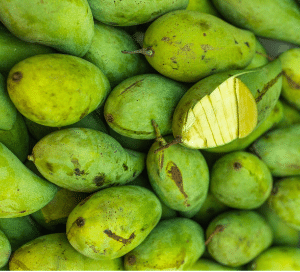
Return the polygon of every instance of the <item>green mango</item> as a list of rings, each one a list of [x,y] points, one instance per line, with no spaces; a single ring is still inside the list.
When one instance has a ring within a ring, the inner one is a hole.
[[[107,126],[102,120],[99,116],[99,113],[95,110],[90,113],[77,122],[63,127],[54,127],[44,126],[40,124],[34,122],[26,118],[24,118],[27,127],[31,135],[38,141],[42,139],[44,137],[52,132],[62,129],[69,128],[88,128],[100,131],[106,133],[108,133]]]
[[[124,30],[95,21],[95,34],[93,38],[91,46],[83,58],[94,64],[107,76],[112,88],[113,88],[127,78],[140,74],[143,74],[150,71],[149,63],[142,56],[134,54],[128,55],[122,53],[121,51],[125,49],[128,50],[136,50],[139,48],[130,35]]]
[[[264,161],[270,170],[273,176],[278,177],[292,176],[296,175],[300,175],[300,144],[299,140],[300,134],[300,124],[294,124],[290,126],[282,128],[278,128],[266,133],[254,142],[250,147],[251,152],[258,156],[263,161]]]
[[[108,80],[101,70],[93,64],[85,60],[78,57],[65,54],[41,54],[25,59],[14,66],[9,73],[7,81],[7,87],[8,93],[12,101],[21,114],[33,121],[42,125],[56,127],[66,126],[77,122],[102,104],[107,95],[110,90],[110,86]]]
[[[282,90],[281,94],[284,99],[298,110],[300,110],[300,74],[299,70],[300,62],[300,48],[292,48],[280,54],[279,58],[282,64],[283,74]],[[299,46],[300,44],[300,37],[299,39]],[[299,15],[300,17],[300,10]],[[300,18],[299,23],[300,25]]]
[[[222,213],[213,219],[206,230],[206,242],[209,253],[215,260],[221,264],[232,267],[236,267],[248,263],[271,245],[273,237],[273,233],[271,228],[262,216],[253,211],[245,211],[233,210]]]
[[[29,153],[29,134],[23,117],[18,111],[17,113],[16,120],[11,130],[0,130],[0,142],[2,143],[11,151],[17,156],[20,161],[24,162],[26,159]]]
[[[300,249],[296,247],[280,246],[274,246],[269,248],[254,259],[251,263],[247,265],[248,270],[252,270],[263,271],[267,270],[272,271],[300,271]]]
[[[272,192],[270,196],[267,201],[268,205],[280,219],[281,219],[289,226],[299,231],[300,231],[300,176],[296,176],[292,177],[288,177],[281,179],[274,184]]]
[[[211,172],[210,185],[210,190],[217,199],[226,205],[232,208],[249,210],[247,209],[254,209],[262,205],[267,199],[270,196],[273,184],[273,179],[270,171],[265,163],[256,156],[250,153],[243,151],[235,151],[227,154],[220,158],[214,165]]]
[[[9,260],[11,253],[11,246],[9,241],[5,234],[0,230],[0,268],[1,268],[6,265]]]
[[[16,108],[9,97],[9,96],[6,89],[6,81],[4,77],[0,74],[0,117],[1,115],[0,122],[0,130],[11,130],[15,122],[17,117],[17,110]]]
[[[183,270],[194,271],[229,271],[238,270],[231,267],[225,266],[218,263],[212,260],[206,259],[201,257],[200,259],[196,261],[193,265],[190,266]]]
[[[48,180],[63,188],[73,191],[82,192],[93,192],[109,186],[124,184],[132,180],[140,174],[145,167],[145,154],[127,149],[125,149],[112,137],[102,132],[86,128],[68,128],[53,132],[44,137],[35,145],[29,158],[35,165],[41,174]]]
[[[300,123],[300,111],[296,109],[292,106],[283,100],[285,99],[280,99],[280,103],[282,104],[283,113],[283,117],[280,121],[280,122],[276,124],[273,128],[280,128],[287,127],[294,124]]]
[[[53,234],[44,235],[33,240],[25,244],[12,254],[9,264],[9,269],[17,271],[67,271],[71,270],[80,271],[123,271],[123,261],[120,257],[113,260],[93,260],[79,253],[72,247],[68,241],[65,233],[51,233]]]
[[[266,65],[269,61],[268,59],[268,55],[265,48],[263,46],[256,37],[256,41],[255,54],[249,65],[244,68],[246,70],[252,69]]]
[[[53,184],[40,178],[27,168],[4,144],[0,143],[0,189],[1,193],[0,198],[0,218],[11,218],[24,216],[32,213],[38,210],[50,202],[57,192],[57,187]]]
[[[300,236],[300,232],[292,227],[286,224],[269,206],[267,202],[266,202],[256,210],[259,213],[263,216],[271,227],[273,231],[274,236],[273,241],[273,245],[282,246],[297,246],[299,242]]]
[[[272,110],[266,118],[258,125],[255,128],[249,135],[243,138],[238,138],[224,145],[205,149],[206,153],[203,154],[212,153],[217,155],[210,155],[214,158],[222,153],[226,153],[229,152],[242,150],[246,148],[252,144],[256,140],[265,133],[271,129],[275,128],[282,120],[284,117],[284,109],[283,104],[279,99]]]
[[[187,86],[158,74],[144,74],[128,78],[113,89],[110,93],[104,105],[104,116],[109,126],[118,133],[124,136],[136,139],[155,139],[156,135],[151,122],[152,119],[155,119],[161,131],[162,135],[170,134],[172,130],[171,126],[172,122],[172,115],[177,104],[188,88]],[[136,121],[132,118],[137,118]]]
[[[149,180],[153,189],[163,203],[169,207],[177,211],[188,212],[192,211],[194,215],[201,207],[206,198],[209,186],[209,170],[206,162],[200,151],[187,148],[181,145],[172,145],[166,148],[156,152],[159,148],[164,148],[173,137],[166,137],[166,140],[162,137],[155,121],[152,121],[157,134],[157,139],[149,149],[146,160],[146,166]]]
[[[43,0],[39,1],[31,0],[24,1],[20,0],[2,0],[0,3],[0,20],[7,28],[14,35],[22,40],[32,43],[38,43],[52,47],[62,52],[81,57],[86,53],[91,44],[94,33],[94,25],[92,13],[87,0],[66,1],[58,0]]]
[[[196,82],[209,75],[219,72],[231,69],[240,69],[246,67],[255,55],[255,35],[249,31],[237,28],[215,16],[197,11],[185,10],[176,10],[163,15],[154,21],[146,31],[143,43],[143,50],[140,52],[145,54],[147,59],[151,66],[161,74],[174,80],[186,82]]]
[[[42,235],[43,231],[41,227],[32,219],[30,215],[20,217],[12,218],[0,218],[0,230],[5,234],[9,241],[10,242],[12,251],[14,251],[26,243]]]
[[[125,270],[141,271],[148,270],[154,271],[175,270],[182,270],[196,262],[201,256],[205,250],[204,239],[204,232],[201,226],[192,220],[185,218],[177,218],[160,221],[157,225],[140,245],[125,255],[124,260],[124,264]]]
[[[94,18],[108,25],[121,26],[129,26],[142,24],[151,21],[164,14],[170,11],[180,9],[184,9],[187,7],[189,0],[162,0],[164,1],[158,0],[150,1],[144,0],[140,0],[137,2],[133,0],[114,1],[106,0],[88,0],[90,6],[93,14]]]
[[[216,10],[211,1],[212,0],[189,0],[188,7],[187,5],[186,10],[192,10],[201,12],[206,13],[213,15],[217,17],[219,17],[221,16],[217,10]]]
[[[20,39],[15,36],[5,28],[0,28],[0,49],[1,47],[0,56],[0,73],[8,74],[12,67],[19,62],[27,58],[35,55],[42,54],[54,53],[56,51],[50,47],[35,43],[26,42]]]
[[[160,202],[156,196],[149,190],[139,186],[128,185],[123,186],[107,188],[93,194],[77,205],[70,214],[67,221],[66,230],[68,239],[72,246],[78,251],[89,258],[103,260],[113,259],[123,256],[136,247],[147,237],[160,220],[162,211]]]
[[[215,74],[205,78],[196,83],[186,92],[177,105],[173,114],[172,129],[174,137],[182,144],[187,147],[197,149],[204,149],[222,146],[231,142],[237,139],[246,137],[269,116],[279,98],[282,85],[282,69],[280,60],[277,59],[261,67],[249,70],[233,70]]]
[[[254,0],[250,1],[246,0],[212,0],[215,7],[224,18],[234,25],[246,29],[250,30],[257,35],[268,38],[294,43],[300,45],[300,34],[299,30],[300,18],[300,8],[294,0],[267,0],[263,2],[259,0]]]

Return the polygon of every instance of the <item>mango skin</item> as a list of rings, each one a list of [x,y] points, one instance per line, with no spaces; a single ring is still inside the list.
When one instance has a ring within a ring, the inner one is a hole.
[[[265,270],[274,271],[300,271],[300,249],[296,247],[280,246],[273,246],[268,249],[255,258],[251,263],[247,265],[248,270],[265,271]]]
[[[215,230],[218,225],[225,227],[221,232],[216,233],[208,244],[207,247],[209,254],[219,263],[232,267],[236,267],[240,265],[243,265],[249,262],[271,245],[273,237],[272,229],[261,215],[253,211],[245,211],[231,210],[233,211],[224,212],[213,219],[206,230],[206,240]]]
[[[104,116],[109,126],[118,133],[124,136],[136,139],[155,139],[156,135],[151,122],[153,118],[157,123],[162,135],[170,134],[172,130],[171,126],[173,113],[177,104],[188,88],[183,84],[170,79],[158,74],[144,74],[131,77],[123,81],[111,91],[105,102],[104,109]]]
[[[68,241],[65,233],[52,233],[37,238],[25,244],[12,254],[9,264],[9,270],[22,271],[26,270],[35,271],[41,270],[46,271],[67,271],[71,270],[80,271],[123,271],[123,262],[121,258],[119,258],[112,260],[93,260],[79,253],[72,247]]]
[[[0,198],[0,218],[11,218],[24,216],[32,213],[38,210],[50,202],[57,192],[57,187],[53,184],[37,176],[31,171],[6,147],[0,142],[0,180],[1,178],[0,189],[1,193]]]
[[[255,54],[249,65],[244,68],[245,70],[252,69],[266,65],[269,61],[267,55],[268,57],[266,50],[257,38],[256,39],[256,45]]]
[[[66,229],[68,240],[74,248],[82,254],[93,259],[104,260],[117,258],[124,255],[139,245],[149,234],[157,224],[161,217],[162,210],[160,202],[153,192],[139,186],[126,185],[124,186],[107,188],[93,194],[77,205],[70,214],[67,221]]]
[[[295,108],[289,104],[283,99],[280,99],[279,102],[281,103],[283,111],[283,117],[280,121],[280,122],[276,124],[273,128],[280,128],[287,127],[294,124],[300,123],[300,111],[299,111]]]
[[[204,232],[201,226],[192,220],[185,218],[176,218],[172,219],[164,220],[157,225],[140,245],[124,256],[124,266],[126,270],[134,271],[153,270],[182,270],[196,262],[204,252],[205,248],[204,242]]]
[[[189,0],[188,7],[187,5],[186,10],[193,10],[201,12],[206,13],[213,15],[217,17],[220,17],[220,15],[218,11],[216,10],[211,1],[212,0]]]
[[[127,78],[140,74],[146,73],[150,71],[150,66],[142,55],[134,54],[122,54],[123,50],[133,51],[139,49],[139,47],[132,38],[125,30],[111,26],[95,21],[95,34],[93,38],[92,43],[88,51],[83,57],[85,59],[96,65],[107,76],[112,88],[113,88]]]
[[[64,53],[75,55],[81,57],[86,53],[91,43],[94,32],[94,25],[92,13],[86,0],[66,1],[58,0],[37,1],[33,0],[29,0],[25,2],[21,0],[3,0],[0,4],[0,21],[7,27],[9,31],[22,40],[34,43],[38,43],[52,47]]]
[[[300,231],[300,176],[296,176],[294,177],[290,177],[284,178],[280,180],[275,183],[271,194],[267,201],[268,205],[274,212],[274,213],[288,225],[296,230]]]
[[[194,271],[227,271],[238,270],[231,267],[228,267],[220,264],[212,260],[203,258],[202,257],[197,261],[192,265],[183,270]]]
[[[5,234],[0,230],[0,268],[1,268],[6,265],[9,260],[11,253],[11,246],[9,241]]]
[[[161,15],[173,10],[181,9],[185,9],[187,7],[189,0],[154,0],[150,1],[144,0],[138,0],[140,1],[132,0],[114,1],[108,0],[88,0],[90,6],[95,19],[109,25],[120,26],[129,26],[142,24],[153,20]]]
[[[14,66],[9,73],[7,81],[7,90],[12,101],[20,113],[30,120],[45,126],[59,127],[69,125],[79,121],[81,119],[101,105],[110,90],[109,82],[103,72],[93,64],[87,61],[75,56],[60,54],[41,54],[25,59]]]
[[[210,189],[216,198],[227,206],[238,209],[253,209],[262,205],[267,199],[270,196],[273,184],[273,179],[270,171],[265,163],[256,156],[250,153],[242,151],[237,151],[226,154],[218,160],[214,165],[211,172]]]
[[[132,180],[140,174],[145,167],[145,154],[138,152],[124,149],[114,138],[102,132],[91,129],[83,128],[67,128],[49,134],[43,138],[34,146],[31,157],[40,173],[48,180],[63,188],[73,191],[82,192],[93,192],[109,186],[124,184]]]
[[[247,66],[254,56],[255,50],[255,36],[251,32],[234,27],[221,19],[212,15],[190,10],[178,10],[165,14],[153,22],[146,31],[143,44],[143,48],[147,48],[152,51],[152,55],[146,57],[151,66],[161,74],[175,80],[185,82],[196,82],[209,75],[226,70],[237,69],[241,69]]]

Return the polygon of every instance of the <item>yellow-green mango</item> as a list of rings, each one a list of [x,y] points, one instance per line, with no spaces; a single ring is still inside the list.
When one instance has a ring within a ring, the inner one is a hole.
[[[233,210],[222,213],[213,219],[206,230],[206,238],[211,240],[206,244],[210,255],[219,263],[225,265],[232,267],[235,267],[246,264],[252,260],[271,245],[273,237],[273,233],[271,228],[263,217],[255,211]]]
[[[292,48],[280,54],[279,59],[281,60],[283,71],[282,94],[281,92],[282,97],[297,109],[300,110],[300,74],[299,70],[300,64],[300,48]],[[300,44],[300,38],[299,40],[299,46]],[[299,14],[300,17],[300,11]]]
[[[132,180],[140,174],[145,167],[145,154],[131,150],[125,149],[112,137],[102,132],[86,128],[68,128],[50,133],[43,138],[35,145],[29,158],[35,165],[41,174],[48,180],[63,188],[73,191],[82,192],[93,192],[109,186],[124,184]]]
[[[10,70],[14,65],[23,60],[27,58],[35,55],[40,54],[54,53],[55,51],[53,48],[42,45],[41,44],[26,42],[20,39],[15,36],[4,27],[0,26],[0,49],[1,47],[0,56],[0,73],[8,74]]]
[[[200,259],[196,261],[193,265],[190,266],[183,270],[194,271],[228,271],[237,270],[237,269],[230,267],[222,265],[219,263],[215,261],[201,257]]]
[[[135,54],[123,54],[122,50],[136,50],[139,48],[133,39],[125,30],[111,26],[95,21],[95,34],[93,38],[92,43],[88,51],[83,57],[85,59],[96,65],[107,76],[112,88],[120,83],[127,78],[140,74],[143,74],[150,71],[150,66],[143,56]]]
[[[124,266],[126,270],[140,271],[149,270],[153,271],[176,270],[182,270],[196,262],[201,257],[205,250],[204,239],[204,232],[201,226],[197,223],[190,219],[184,218],[175,218],[161,221],[157,225],[140,245],[125,255],[124,262]]]
[[[111,91],[104,105],[104,116],[109,126],[118,133],[124,136],[137,139],[155,139],[156,135],[151,122],[152,118],[156,121],[160,129],[162,135],[170,134],[172,131],[172,118],[175,107],[186,91],[189,88],[183,84],[158,74],[144,74],[131,77],[124,80]]]
[[[9,241],[5,234],[0,230],[0,268],[1,268],[6,265],[9,260],[11,253],[11,246]]]
[[[176,10],[163,15],[154,21],[146,31],[143,43],[143,48],[147,59],[154,69],[165,76],[178,81],[189,82],[196,82],[209,75],[226,70],[245,68],[250,62],[254,56],[255,52],[255,35],[249,31],[237,28],[217,17],[197,11],[185,10]]]
[[[9,241],[10,242],[12,251],[14,251],[26,243],[42,235],[43,231],[42,227],[33,220],[30,215],[20,217],[12,218],[0,218],[0,230],[5,234]]]
[[[300,271],[300,249],[296,247],[280,246],[273,246],[264,251],[249,264],[247,266],[247,270],[264,271]]]
[[[9,73],[7,81],[7,90],[12,101],[21,114],[33,121],[42,125],[56,127],[66,126],[77,122],[91,112],[101,105],[110,90],[110,86],[108,80],[101,70],[93,64],[85,60],[78,57],[65,54],[41,54],[25,59],[14,66]]]
[[[81,254],[72,247],[68,241],[65,233],[52,233],[37,238],[25,244],[13,253],[9,263],[9,269],[16,271],[68,271],[72,270],[79,271],[123,271],[123,261],[120,257],[113,260],[94,260]]]
[[[88,0],[90,6],[95,19],[109,25],[122,26],[129,26],[142,24],[153,20],[161,15],[173,10],[184,9],[187,7],[189,0],[154,0],[150,1],[144,0],[138,0],[140,1],[132,0],[115,1],[107,0]]]
[[[67,221],[66,230],[68,240],[75,249],[84,255],[92,259],[105,260],[117,258],[123,256],[136,247],[145,239],[157,224],[161,217],[162,210],[160,202],[156,196],[149,190],[139,186],[126,185],[124,186],[106,188],[93,194],[78,204],[70,214]]]
[[[0,3],[0,20],[7,28],[14,35],[22,40],[33,43],[38,43],[52,47],[64,53],[75,55],[81,57],[86,53],[91,43],[94,32],[94,25],[92,13],[87,0],[66,1],[62,0],[39,0],[41,1],[29,0],[25,1],[19,0],[2,0]]]
[[[287,177],[279,180],[274,184],[272,192],[270,196],[267,201],[268,205],[280,219],[281,219],[289,226],[299,231],[300,231],[300,176],[296,176],[292,177]]]
[[[213,5],[211,1],[212,0],[189,0],[188,7],[187,5],[186,10],[193,10],[201,12],[210,14],[215,16],[220,17],[220,15]]]
[[[231,208],[247,210],[256,208],[262,205],[267,199],[270,196],[273,184],[273,179],[270,171],[266,164],[256,156],[248,152],[242,151],[237,151],[226,154],[216,161],[211,171],[210,186],[210,190],[215,197],[220,201]]]
[[[276,124],[273,128],[280,128],[287,127],[294,124],[300,123],[300,111],[295,108],[289,104],[283,99],[282,98],[278,101],[282,104],[283,113],[283,117],[280,121],[280,122]]]
[[[6,89],[6,81],[4,77],[0,74],[0,125],[0,130],[11,130],[16,120],[17,112],[16,108],[9,97],[9,96]]]
[[[288,127],[278,128],[273,130],[266,133],[255,141],[250,147],[251,152],[253,153],[263,160],[271,171],[272,175],[276,177],[280,177],[300,175],[300,143],[299,139],[300,135],[300,124],[294,124]]]
[[[300,34],[299,30],[300,18],[300,8],[294,0],[267,0],[263,2],[259,0],[238,0],[240,1],[232,0],[212,0],[215,7],[224,18],[234,25],[246,29],[250,30],[258,36],[294,43],[300,45]]]
[[[32,213],[40,209],[52,200],[57,191],[57,187],[53,184],[39,177],[32,172],[4,145],[0,142],[0,189],[1,193],[0,198],[0,218],[11,218],[24,216]]]
[[[16,120],[11,130],[0,130],[0,142],[2,143],[11,151],[17,156],[20,161],[24,162],[29,154],[29,134],[23,117],[18,111],[17,113]]]
[[[268,54],[267,54],[266,50],[257,38],[256,39],[255,54],[251,61],[249,65],[244,68],[246,70],[247,70],[263,66],[267,64],[269,62],[268,58]]]
[[[259,213],[265,218],[271,227],[273,231],[274,236],[273,241],[273,245],[282,246],[280,245],[287,246],[297,246],[299,242],[300,238],[300,232],[292,227],[286,224],[271,208],[266,201],[265,203],[256,210]]]

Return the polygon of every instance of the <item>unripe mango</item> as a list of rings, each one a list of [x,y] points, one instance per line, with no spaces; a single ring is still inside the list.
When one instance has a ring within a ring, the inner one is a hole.
[[[78,121],[101,105],[110,90],[110,86],[106,77],[100,69],[91,63],[78,57],[62,54],[45,54],[34,56],[21,61],[12,68],[8,76],[7,85],[7,90],[12,101],[18,110],[27,118],[37,123],[47,126],[59,127],[69,125]]]

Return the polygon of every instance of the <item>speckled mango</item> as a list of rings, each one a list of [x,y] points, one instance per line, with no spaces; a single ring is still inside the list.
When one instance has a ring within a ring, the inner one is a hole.
[[[0,229],[0,268],[1,268],[6,265],[9,260],[11,253],[11,247],[10,243],[8,239],[2,231]]]
[[[110,0],[88,0],[90,6],[95,19],[109,25],[120,26],[129,26],[142,24],[153,20],[161,15],[173,10],[182,9],[186,8],[188,4],[189,0],[154,0],[150,1],[144,0],[120,0],[116,1]]]
[[[281,219],[288,225],[296,230],[300,231],[300,176],[296,176],[294,177],[290,177],[284,178],[280,180],[275,183],[271,194],[267,201],[268,205],[280,219]]]
[[[12,33],[17,37],[25,41],[33,43],[38,43],[52,47],[62,52],[81,57],[86,53],[91,43],[94,32],[94,25],[92,13],[87,0],[66,1],[60,0],[43,0],[39,1],[31,0],[24,1],[20,0],[4,0],[0,2],[0,20],[8,29]]]
[[[127,149],[125,149],[112,137],[102,132],[91,129],[83,128],[68,128],[50,133],[39,141],[34,147],[31,156],[28,158],[33,161],[40,173],[48,180],[63,188],[73,191],[84,192],[92,192],[110,186],[124,184],[132,180],[140,174],[145,167],[145,154]]]
[[[204,232],[201,226],[197,223],[190,219],[184,218],[175,218],[161,221],[157,225],[140,245],[125,255],[124,262],[124,266],[126,270],[141,271],[150,270],[154,271],[175,270],[182,270],[196,262],[201,256],[205,250],[204,239]]]
[[[144,52],[148,61],[153,68],[163,75],[178,81],[189,82],[196,82],[209,75],[219,72],[232,69],[240,69],[246,67],[255,55],[255,35],[249,31],[237,28],[230,24],[215,16],[197,11],[185,10],[176,10],[163,15],[154,21],[146,31],[143,43]]]
[[[213,219],[206,230],[206,241],[209,254],[219,263],[232,267],[236,267],[248,263],[271,245],[273,237],[273,233],[271,228],[262,216],[253,211],[240,211],[235,210],[222,213]]]
[[[162,135],[170,134],[172,130],[171,126],[173,113],[177,104],[188,88],[182,84],[158,74],[144,74],[128,78],[122,82],[111,91],[104,105],[104,116],[109,126],[118,133],[131,138],[140,139],[155,139],[155,133],[151,121],[153,118],[157,123],[160,129]]]
[[[57,191],[57,187],[53,184],[39,177],[32,172],[6,147],[0,142],[0,189],[1,193],[0,198],[0,218],[11,218],[24,216],[32,213],[40,209],[53,199]]]
[[[300,135],[300,124],[294,124],[288,127],[278,128],[270,131],[266,133],[261,137],[254,142],[250,147],[251,152],[257,155],[267,165],[271,172],[273,176],[278,177],[292,176],[296,175],[300,175],[300,143],[299,139]]]
[[[9,264],[9,269],[16,271],[36,271],[40,270],[45,271],[68,271],[72,270],[79,271],[123,271],[123,262],[121,258],[117,258],[113,260],[93,260],[79,253],[72,247],[68,241],[65,233],[52,233],[37,238],[25,244],[12,254]]]
[[[162,210],[160,202],[156,196],[149,190],[138,186],[128,185],[124,186],[107,188],[93,194],[77,205],[70,214],[67,221],[66,229],[68,240],[75,249],[87,257],[94,259],[104,260],[117,258],[123,256],[136,247],[145,239],[157,224],[161,217]]]
[[[101,105],[110,90],[110,85],[107,78],[100,69],[93,64],[85,60],[78,57],[65,54],[41,54],[25,59],[14,66],[9,73],[7,81],[7,91],[12,101],[21,114],[33,121],[42,125],[56,127],[66,126],[77,122],[91,112]]]

